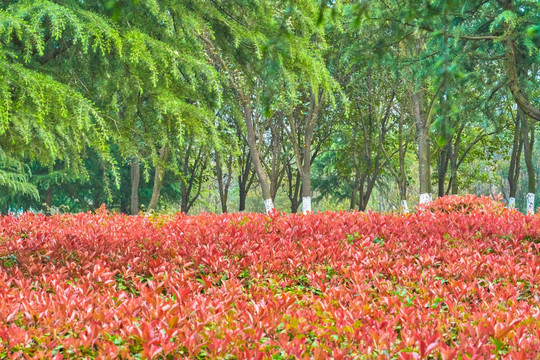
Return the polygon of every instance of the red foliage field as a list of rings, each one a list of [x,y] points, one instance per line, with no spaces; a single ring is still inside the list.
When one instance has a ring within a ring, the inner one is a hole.
[[[347,212],[333,212],[305,215],[263,214],[183,215],[146,217],[111,214],[102,209],[95,214],[56,215],[52,217],[30,214],[0,217],[0,358],[103,358],[314,359],[480,359],[493,358],[534,359],[540,351],[540,217],[524,215],[484,198],[451,197],[438,200],[408,215]]]

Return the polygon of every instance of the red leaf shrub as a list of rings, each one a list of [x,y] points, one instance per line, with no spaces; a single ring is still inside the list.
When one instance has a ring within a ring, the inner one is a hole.
[[[490,212],[498,214],[507,210],[503,203],[499,201],[494,201],[490,198],[485,196],[479,197],[470,194],[464,196],[450,195],[438,198],[433,201],[419,206],[423,210],[448,212],[452,211],[473,212]]]
[[[453,198],[433,202],[430,210],[404,215],[349,212],[330,212],[313,215],[249,214],[137,217],[106,213],[47,216],[30,214],[0,217],[0,358],[164,358],[283,359],[288,358],[339,359],[496,358],[529,359],[540,353],[540,244],[540,218],[498,208],[483,199]],[[467,211],[450,211],[454,203],[472,204]]]

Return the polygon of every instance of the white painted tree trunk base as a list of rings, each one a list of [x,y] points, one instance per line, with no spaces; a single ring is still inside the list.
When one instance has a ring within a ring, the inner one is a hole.
[[[266,199],[265,201],[264,199],[265,209],[267,214],[271,212],[274,208],[273,202],[272,199]]]
[[[508,202],[508,209],[510,209],[511,210],[516,208],[515,202],[515,198],[513,197],[509,197]]]
[[[532,215],[533,215],[535,211],[534,207],[535,201],[535,194],[533,193],[528,193],[527,196],[527,214]]]
[[[311,206],[311,197],[303,197],[302,199],[303,213],[306,214],[312,211]]]
[[[401,203],[401,207],[402,213],[407,213],[409,212],[408,203],[407,205],[407,200],[402,200]]]
[[[432,201],[432,197],[431,194],[427,193],[423,193],[425,194],[420,194],[419,204],[423,204],[428,203]]]

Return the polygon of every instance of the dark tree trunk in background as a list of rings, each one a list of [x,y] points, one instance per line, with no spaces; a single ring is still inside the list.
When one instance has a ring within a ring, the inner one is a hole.
[[[140,167],[139,160],[136,156],[131,159],[131,173],[130,171],[131,179],[131,185],[130,208],[130,213],[133,215],[137,215],[139,211],[139,194],[138,194],[140,178]]]
[[[246,207],[246,198],[255,178],[255,173],[253,172],[251,160],[251,155],[249,151],[249,148],[243,147],[242,152],[238,158],[239,171],[238,175],[239,197],[239,211],[244,211]],[[243,139],[242,135],[239,129],[237,127],[237,135],[239,140],[242,141]]]
[[[239,190],[239,212],[244,211],[246,206],[246,202],[247,192],[245,189],[245,188],[240,187]]]
[[[120,212],[124,214],[128,214],[129,203],[127,197],[122,195],[124,194],[122,193],[121,192],[120,203]]]
[[[246,208],[246,201],[248,193],[255,179],[255,173],[251,171],[250,167],[250,163],[248,163],[246,168],[244,172],[238,177],[239,187],[239,211],[244,211]]]
[[[46,191],[45,198],[45,203],[49,209],[52,205],[53,193],[53,186],[51,185],[49,185]]]
[[[453,155],[451,159],[451,165],[450,163],[451,169],[451,177],[450,188],[451,194],[456,195],[458,194],[459,187],[458,186],[458,180],[457,175],[458,177],[457,168],[457,154],[453,154]]]
[[[438,196],[441,197],[445,195],[446,175],[448,171],[448,167],[451,157],[452,153],[451,138],[449,143],[445,144],[440,151],[438,169]]]

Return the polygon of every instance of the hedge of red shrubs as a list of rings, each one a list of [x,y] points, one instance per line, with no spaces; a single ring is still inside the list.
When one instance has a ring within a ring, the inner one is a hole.
[[[311,359],[480,359],[493,358],[534,359],[540,352],[540,218],[508,210],[486,198],[450,197],[433,202],[418,212],[405,215],[349,212],[329,212],[312,215],[254,214],[148,216],[126,216],[101,210],[94,214],[57,215],[50,217],[28,213],[0,218],[0,358],[104,358]]]

